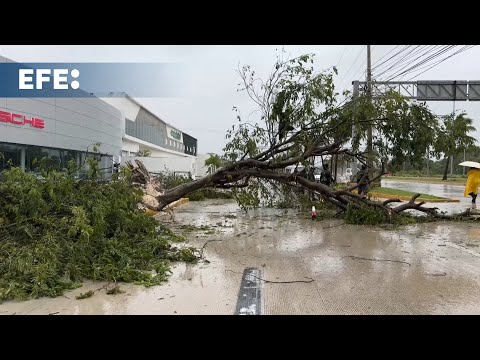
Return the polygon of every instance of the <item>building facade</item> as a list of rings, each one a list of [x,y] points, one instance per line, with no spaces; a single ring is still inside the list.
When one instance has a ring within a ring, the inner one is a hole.
[[[100,160],[100,167],[111,174],[112,160],[120,156],[121,152],[123,129],[122,114],[117,109],[95,97],[86,98],[0,98],[0,171],[11,166],[17,166],[28,171],[35,171],[36,160],[47,157],[52,164],[60,168],[65,168],[69,160],[75,160],[79,165],[84,164],[87,153],[94,153],[94,147],[99,146],[97,155]],[[12,60],[0,56],[0,62],[12,62]]]
[[[86,171],[88,166],[85,161],[88,154],[95,156],[100,160],[100,167],[105,178],[110,178],[114,163],[124,162],[148,150],[152,160],[157,159],[154,167],[156,171],[171,170],[195,175],[197,147],[197,140],[164,121],[127,95],[117,93],[118,97],[98,98],[90,95],[83,98],[0,98],[0,171],[13,166],[20,167],[26,171],[39,171],[37,161],[48,157],[48,165],[65,170],[69,161],[73,160]],[[0,62],[12,62],[11,60],[0,56]]]
[[[198,148],[197,139],[183,132],[179,129],[169,124],[126,94],[120,94],[118,93],[102,99],[119,110],[124,116],[125,129],[122,141],[122,165],[127,161],[138,159],[143,161],[148,170],[154,173],[166,171],[188,174],[195,178],[197,163],[197,150]],[[141,158],[148,151],[149,155],[148,158]]]

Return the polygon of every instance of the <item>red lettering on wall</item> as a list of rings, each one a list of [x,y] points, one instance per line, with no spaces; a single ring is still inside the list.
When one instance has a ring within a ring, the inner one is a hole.
[[[0,122],[10,122],[11,117],[10,114],[10,113],[4,111],[0,111]]]
[[[13,124],[17,124],[22,125],[24,124],[23,120],[23,116],[19,114],[13,114],[12,112],[11,117],[11,121]],[[16,117],[22,119],[22,121],[16,121],[15,119]]]
[[[34,126],[35,122],[35,118],[33,116],[30,120],[26,117],[28,116],[24,116],[24,120],[23,123],[25,124],[29,123],[32,126]]]
[[[43,120],[36,118],[35,121],[35,125],[33,125],[34,127],[42,129],[44,128],[44,120]]]
[[[30,126],[35,128],[42,129],[45,127],[44,124],[44,120],[38,118],[32,117],[29,119],[26,115],[22,115],[8,112],[4,111],[0,111],[0,122],[5,122],[14,124],[19,125],[23,125],[30,124]]]

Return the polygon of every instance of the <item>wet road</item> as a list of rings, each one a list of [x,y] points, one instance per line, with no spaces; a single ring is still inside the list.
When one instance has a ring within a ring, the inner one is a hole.
[[[235,203],[217,200],[184,205],[176,210],[177,225],[208,226],[215,231],[199,230],[188,234],[190,244],[198,247],[205,246],[205,256],[211,262],[194,265],[176,264],[171,280],[166,285],[149,288],[131,285],[120,285],[126,294],[109,296],[100,291],[89,299],[75,300],[75,295],[102,285],[89,283],[83,288],[65,294],[68,298],[42,299],[24,302],[8,302],[0,305],[0,314],[186,314],[235,314],[245,268],[258,269],[264,281],[259,302],[262,314],[480,314],[480,224],[443,222],[417,225],[394,230],[386,230],[370,227],[345,225],[341,220],[311,221],[307,215],[270,209],[262,209],[244,214]],[[288,282],[309,280],[314,281],[301,283]]]
[[[464,198],[464,186],[462,185],[418,183],[410,181],[402,181],[382,180],[382,186],[419,193],[429,194],[431,195],[459,200],[461,202],[455,203],[432,203],[432,207],[437,207],[442,211],[447,211],[448,213],[455,212],[461,212],[472,206],[471,205],[471,198]]]

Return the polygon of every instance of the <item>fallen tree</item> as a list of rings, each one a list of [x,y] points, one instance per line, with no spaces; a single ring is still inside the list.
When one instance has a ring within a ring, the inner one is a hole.
[[[393,92],[380,99],[374,99],[363,96],[338,103],[333,83],[333,74],[337,70],[317,72],[309,64],[313,63],[312,56],[304,55],[291,60],[278,59],[272,73],[265,82],[255,76],[255,72],[246,66],[239,70],[242,81],[242,88],[257,106],[257,122],[244,121],[236,108],[239,125],[233,127],[227,134],[228,142],[224,149],[225,166],[202,178],[156,194],[154,203],[150,202],[147,207],[156,210],[162,210],[169,204],[195,191],[206,188],[231,189],[236,195],[237,201],[258,205],[261,199],[278,195],[279,189],[275,184],[291,185],[313,194],[344,212],[350,207],[357,208],[364,206],[376,208],[391,217],[407,210],[415,210],[439,219],[462,219],[470,217],[470,212],[447,215],[432,207],[426,207],[424,202],[414,202],[420,194],[415,195],[409,202],[394,206],[400,199],[392,199],[382,202],[374,201],[353,192],[357,185],[339,191],[314,181],[309,175],[314,159],[332,158],[341,155],[364,164],[374,155],[357,150],[365,135],[367,126],[373,126],[378,168],[378,175],[369,181],[370,185],[384,175],[386,161],[394,164],[407,159],[413,163],[422,161],[427,148],[433,147],[439,132],[438,119],[424,104],[414,103]],[[151,177],[141,165],[130,169],[144,183],[151,181]],[[294,173],[285,173],[285,167],[296,166]],[[358,130],[352,138],[352,128]],[[303,172],[297,169],[303,164]]]

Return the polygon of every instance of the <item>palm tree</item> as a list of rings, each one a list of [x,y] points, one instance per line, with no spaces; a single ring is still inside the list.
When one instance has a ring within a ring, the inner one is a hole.
[[[447,177],[450,158],[459,152],[474,145],[477,140],[468,134],[476,130],[473,125],[473,120],[465,115],[467,113],[462,113],[455,117],[453,114],[446,117],[442,130],[437,140],[437,148],[445,154],[446,161],[443,178],[442,180],[447,180]]]
[[[206,160],[205,161],[205,166],[209,167],[208,168],[207,173],[211,174],[215,172],[216,170],[222,166],[223,162],[220,156],[216,154],[212,153],[209,153],[210,157]]]

